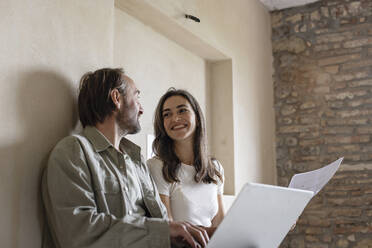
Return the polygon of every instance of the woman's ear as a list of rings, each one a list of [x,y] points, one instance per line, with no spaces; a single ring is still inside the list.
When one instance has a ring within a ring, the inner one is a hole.
[[[113,102],[117,109],[118,110],[120,109],[121,103],[121,95],[119,91],[117,90],[119,89],[113,89],[110,94],[112,102]]]

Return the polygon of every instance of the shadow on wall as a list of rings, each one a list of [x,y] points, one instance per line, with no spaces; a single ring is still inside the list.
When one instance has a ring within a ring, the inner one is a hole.
[[[40,189],[40,180],[50,152],[56,143],[63,137],[71,133],[77,122],[76,99],[76,90],[72,89],[73,83],[62,75],[53,71],[41,70],[31,70],[14,78],[18,78],[17,101],[17,106],[9,106],[17,111],[18,118],[24,130],[16,130],[23,134],[21,140],[12,146],[0,147],[0,156],[3,168],[8,175],[2,184],[7,185],[5,191],[9,199],[5,204],[6,211],[10,215],[6,217],[9,224],[7,229],[10,247],[40,247],[44,220],[42,208]]]

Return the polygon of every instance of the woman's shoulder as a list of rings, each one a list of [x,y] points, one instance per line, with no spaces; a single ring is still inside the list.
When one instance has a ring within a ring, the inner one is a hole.
[[[219,160],[218,160],[215,158],[211,158],[212,163],[215,167],[215,168],[219,173],[223,174],[224,170],[222,165]]]

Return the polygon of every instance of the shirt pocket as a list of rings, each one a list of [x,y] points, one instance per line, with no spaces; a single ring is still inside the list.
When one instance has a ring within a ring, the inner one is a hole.
[[[104,180],[103,190],[105,194],[118,194],[120,191],[120,185],[117,179],[113,177],[106,177]]]
[[[122,195],[120,191],[120,185],[118,181],[115,177],[105,177],[104,180],[103,187],[103,191],[105,198],[106,205],[109,211],[109,213],[119,218],[123,217],[124,210]]]

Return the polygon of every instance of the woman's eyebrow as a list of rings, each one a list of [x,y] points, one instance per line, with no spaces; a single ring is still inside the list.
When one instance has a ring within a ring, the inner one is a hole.
[[[185,104],[180,104],[182,105],[179,105],[175,108],[187,107]]]

